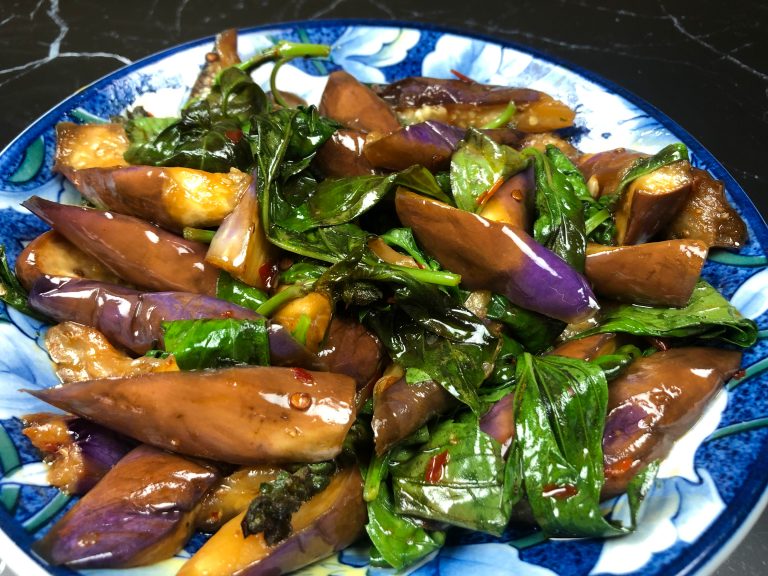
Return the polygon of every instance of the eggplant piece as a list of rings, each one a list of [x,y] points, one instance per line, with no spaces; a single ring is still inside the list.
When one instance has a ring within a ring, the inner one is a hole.
[[[582,153],[569,142],[556,134],[551,132],[528,134],[519,142],[518,147],[521,149],[528,147],[532,147],[543,153],[546,151],[546,147],[550,145],[557,147],[564,154],[574,163],[578,163]]]
[[[108,429],[85,419],[67,415],[48,413],[38,413],[23,416],[24,427],[22,432],[41,453],[45,462],[49,466],[47,478],[52,485],[71,495],[81,495],[87,492],[135,446],[135,442]]]
[[[343,71],[335,71],[330,74],[319,105],[320,114],[340,122],[345,127],[366,132],[375,132],[381,134],[388,134],[401,127],[390,107],[384,102],[369,88],[361,83],[348,73]]]
[[[506,455],[511,444],[514,440],[516,431],[515,424],[515,413],[514,392],[502,397],[480,418],[479,425],[481,430],[495,439],[502,445],[502,454]]]
[[[130,144],[122,124],[90,124],[80,125],[68,122],[61,122],[56,125],[56,148],[54,170],[66,174],[72,170],[100,167],[118,167],[129,165],[123,156]]]
[[[180,550],[192,533],[194,513],[202,497],[218,476],[216,471],[182,457],[147,446],[139,446],[130,452],[108,472],[100,482],[68,511],[41,540],[33,544],[33,549],[52,565],[64,565],[73,569],[100,568],[122,568],[150,564],[170,557]]]
[[[255,179],[251,179],[250,183],[231,213],[225,219],[214,235],[205,257],[206,262],[226,271],[234,277],[249,285],[267,290],[269,274],[263,273],[277,257],[277,249],[268,241],[261,219]]]
[[[120,279],[100,262],[78,248],[59,234],[53,231],[47,231],[31,241],[20,254],[16,261],[15,268],[16,275],[24,288],[29,291],[36,280],[41,276],[60,277],[80,277],[112,283],[119,283]]]
[[[679,161],[660,168],[648,174],[639,177],[630,183],[620,199],[615,213],[616,239],[619,244],[638,244],[646,242],[655,236],[667,226],[683,207],[687,200],[691,187],[691,167],[689,161]]]
[[[600,356],[613,353],[618,347],[618,338],[616,334],[612,333],[605,333],[589,336],[584,338],[567,341],[555,347],[548,354],[567,357],[581,360],[590,361]]]
[[[272,319],[294,335],[304,321],[308,322],[304,332],[304,344],[309,351],[318,352],[321,343],[324,339],[333,315],[332,303],[326,295],[318,292],[311,292],[303,296],[290,301],[283,305],[272,315]]]
[[[608,406],[603,442],[605,481],[602,494],[605,498],[624,493],[630,480],[649,463],[666,456],[674,443],[699,419],[709,402],[721,388],[722,384],[738,370],[741,362],[741,352],[714,348],[692,347],[670,349],[636,360],[622,376],[610,383]]]
[[[182,566],[177,576],[228,576],[235,574],[240,576],[277,575],[294,571],[350,545],[362,534],[367,518],[366,506],[362,496],[363,480],[356,466],[339,471],[324,490],[302,505],[292,517],[291,521],[293,532],[288,538],[271,547],[267,545],[262,534],[243,537],[241,525],[245,512],[231,520],[209,539],[197,553]]]
[[[157,358],[149,356],[141,356],[135,359],[115,349],[103,334],[94,328],[77,323],[68,321],[49,328],[45,334],[45,346],[54,364],[57,376],[64,383],[116,376],[125,377],[151,372],[179,371],[174,357]]]
[[[587,154],[581,157],[577,165],[583,175],[595,197],[614,193],[624,177],[638,159],[648,157],[648,154],[620,148],[593,154]]]
[[[217,76],[226,68],[241,62],[237,50],[237,30],[232,28],[218,33],[215,38],[213,50],[205,54],[205,63],[190,92],[189,101],[198,100],[206,97],[215,83]]]
[[[533,168],[531,167],[506,180],[483,206],[478,215],[490,220],[507,224],[525,231],[531,230],[533,219],[535,188]]]
[[[211,173],[190,168],[143,166],[131,166],[118,168],[91,168],[67,172],[68,178],[83,196],[96,205],[118,213],[136,217],[158,225],[170,231],[181,232],[184,227],[205,227],[218,226],[233,209],[251,181],[251,176],[234,168],[228,173]]]
[[[47,223],[56,231],[83,251],[100,262],[112,272],[130,284],[151,290],[170,290],[215,296],[219,270],[204,261],[207,245],[186,240],[134,217],[51,202],[34,195],[21,204]]]
[[[612,247],[595,244],[588,244],[585,272],[595,291],[602,296],[620,301],[651,306],[680,307],[687,305],[698,279],[707,256],[707,245],[699,240],[668,240],[631,246]]]
[[[664,233],[667,239],[701,240],[709,247],[732,248],[740,248],[748,242],[748,236],[746,224],[725,197],[724,186],[722,182],[713,178],[708,172],[693,167],[691,189],[686,202],[678,214],[669,224]]]
[[[406,123],[430,120],[437,120],[463,127],[486,125],[501,115],[510,102],[514,102],[517,109],[513,121],[517,128],[525,132],[547,132],[571,126],[576,114],[566,105],[545,93],[530,89],[488,85],[464,80],[410,77],[385,86],[375,86],[374,90],[387,102],[395,108],[400,118]]]
[[[318,149],[313,160],[313,167],[327,178],[339,178],[373,174],[376,172],[374,168],[366,158],[363,153],[365,142],[365,133],[359,130],[339,129]]]
[[[195,524],[196,529],[207,532],[214,532],[230,520],[247,509],[250,503],[260,492],[260,488],[262,484],[273,481],[277,476],[280,470],[272,465],[261,465],[250,467],[242,468],[223,478],[205,494],[198,511],[196,515]]]
[[[344,439],[355,418],[355,382],[349,376],[291,368],[243,366],[201,371],[155,373],[129,378],[115,378],[73,383],[63,387],[28,392],[34,396],[62,409],[90,419],[145,443],[184,454],[228,463],[247,465],[264,462],[314,462],[331,459],[340,453]]]
[[[374,140],[368,139],[364,148],[364,154],[367,161],[376,168],[384,168],[390,170],[403,170],[415,164],[419,164],[432,171],[445,170],[448,166],[453,152],[465,135],[465,130],[445,123],[434,121],[428,121],[422,123],[414,124],[399,129],[386,136]]]
[[[596,300],[585,278],[550,251],[537,243],[522,230],[501,223],[493,222],[475,214],[457,209],[438,201],[399,189],[396,194],[396,209],[401,222],[412,229],[416,237],[429,253],[445,268],[461,275],[463,286],[471,290],[486,289],[505,296],[517,305],[572,324],[593,316],[598,309]]]
[[[376,454],[383,454],[398,442],[410,435],[434,417],[444,413],[457,405],[457,400],[438,383],[431,381],[424,381],[412,384],[407,383],[404,377],[382,389],[377,385],[374,391],[374,409],[372,423]]]

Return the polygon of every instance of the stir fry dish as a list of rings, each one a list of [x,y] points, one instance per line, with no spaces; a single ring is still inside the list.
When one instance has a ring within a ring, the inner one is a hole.
[[[354,543],[369,547],[372,565],[403,570],[441,547],[452,530],[473,530],[503,538],[510,525],[528,524],[548,537],[619,537],[634,530],[637,510],[671,446],[692,427],[727,380],[740,370],[741,350],[755,343],[758,330],[699,275],[711,247],[737,249],[746,243],[746,227],[711,174],[691,166],[686,146],[676,143],[650,154],[624,149],[584,154],[567,141],[576,113],[564,103],[533,89],[482,85],[456,72],[456,79],[409,77],[387,85],[364,85],[344,71],[333,71],[317,108],[278,88],[279,68],[291,59],[328,56],[328,46],[280,42],[246,61],[239,60],[235,31],[221,33],[178,117],[155,117],[139,106],[102,124],[59,124],[55,168],[83,195],[81,205],[64,205],[33,196],[22,204],[52,228],[26,246],[11,270],[2,253],[2,298],[7,304],[51,323],[44,338],[62,385],[28,392],[62,411],[27,415],[25,433],[49,465],[49,482],[80,499],[34,546],[47,562],[76,569],[142,566],[174,556],[196,531],[212,535],[182,566],[179,575],[279,574],[296,570]],[[627,495],[633,522],[612,522],[600,503]],[[249,73],[273,62],[270,91],[261,90]]]

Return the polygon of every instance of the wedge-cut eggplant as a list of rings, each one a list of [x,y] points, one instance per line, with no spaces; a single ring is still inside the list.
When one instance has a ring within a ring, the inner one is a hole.
[[[343,71],[336,71],[331,73],[321,99],[319,107],[320,113],[341,123],[345,127],[366,132],[375,132],[381,134],[387,134],[398,129],[400,125],[390,107],[369,88],[361,83],[348,73]]]
[[[456,399],[439,384],[429,380],[411,384],[407,383],[404,377],[384,387],[376,387],[374,393],[374,410],[372,422],[376,453],[381,455],[397,443],[411,434],[434,417],[444,413],[457,405]]]
[[[61,235],[53,231],[49,231],[42,234],[30,242],[20,254],[16,261],[15,270],[17,277],[26,290],[30,290],[35,281],[41,276],[58,277],[78,277],[102,281],[110,283],[120,283],[120,278],[112,272],[98,260],[85,253]]]
[[[41,453],[45,462],[49,465],[47,478],[52,485],[71,495],[80,495],[86,493],[102,479],[107,472],[135,446],[135,442],[93,422],[74,416],[49,413],[37,413],[23,416],[24,426],[23,433]]]
[[[531,230],[532,222],[535,186],[533,179],[533,169],[527,169],[507,179],[484,205],[480,211],[479,215],[490,220],[507,224],[526,231]]]
[[[224,220],[216,232],[205,257],[206,261],[227,272],[234,277],[249,285],[267,289],[269,275],[263,272],[277,256],[277,250],[267,239],[261,220],[255,180],[251,180],[250,184],[241,196],[233,210]]]
[[[582,153],[577,149],[568,141],[562,138],[555,133],[549,132],[528,134],[520,141],[519,146],[520,149],[528,147],[532,147],[544,153],[547,146],[552,145],[556,147],[568,157],[572,162],[577,163]]]
[[[694,347],[670,349],[636,360],[622,376],[610,383],[608,408],[603,441],[605,472],[604,498],[624,493],[629,481],[648,464],[667,455],[674,442],[690,429],[703,413],[709,402],[721,388],[722,384],[738,370],[741,360],[741,352],[713,348]]]
[[[49,328],[45,334],[45,346],[55,366],[56,374],[63,383],[110,377],[127,377],[152,372],[178,371],[179,368],[172,354],[162,359],[149,356],[141,356],[134,358],[116,349],[101,332],[92,327],[68,321]]]
[[[184,227],[206,227],[217,226],[232,210],[250,183],[251,176],[233,168],[229,173],[211,173],[188,168],[172,168],[148,166],[132,166],[119,168],[90,168],[71,172],[66,175],[84,197],[96,205],[115,212],[140,218],[172,231],[181,232]]]
[[[365,143],[364,154],[366,159],[373,167],[391,170],[403,170],[415,164],[419,164],[433,171],[446,169],[454,150],[465,134],[465,130],[445,123],[434,121],[427,121],[400,128],[387,135],[377,139],[370,139]]]
[[[207,532],[214,532],[230,520],[247,509],[251,501],[259,494],[261,485],[275,479],[280,470],[272,465],[260,465],[241,468],[223,478],[207,492],[202,501],[196,516],[195,524],[197,529]]]
[[[691,187],[691,167],[688,161],[679,161],[660,168],[648,174],[639,177],[631,182],[620,199],[615,215],[616,239],[619,244],[637,244],[646,242],[654,237],[668,225],[686,203]]]
[[[706,243],[696,240],[669,240],[629,246],[612,247],[595,244],[588,244],[585,273],[597,294],[620,301],[652,306],[682,307],[687,304],[698,280],[707,255]]]
[[[195,100],[205,98],[210,92],[211,88],[214,84],[218,75],[226,68],[241,62],[237,50],[237,30],[232,28],[223,31],[216,35],[212,52],[206,53],[203,68],[197,78],[190,92],[189,100]]]
[[[311,292],[304,296],[290,301],[277,310],[271,318],[293,334],[299,336],[308,350],[316,353],[319,349],[321,343],[324,339],[330,323],[333,312],[331,301],[326,295],[318,292]]]
[[[34,196],[21,204],[50,225],[53,229],[128,283],[151,290],[172,290],[210,295],[215,295],[219,270],[203,261],[209,246],[196,242],[189,241],[134,217],[56,203]]]
[[[618,346],[618,339],[616,334],[612,333],[604,333],[568,341],[558,345],[548,353],[554,355],[590,361],[599,356],[613,353]]]
[[[56,149],[54,169],[65,174],[72,170],[100,167],[112,167],[127,166],[128,162],[124,159],[123,155],[129,147],[129,141],[122,124],[90,124],[80,125],[68,122],[63,122],[56,125]]]
[[[709,247],[732,248],[739,248],[745,245],[748,239],[746,224],[725,197],[724,186],[722,182],[713,178],[708,172],[697,168],[692,168],[692,184],[688,199],[681,210],[668,226],[663,234],[668,238],[677,239],[700,240]]]
[[[479,422],[481,430],[495,439],[503,446],[503,452],[505,455],[515,436],[515,419],[514,392],[506,395],[496,402],[493,405],[482,417]]]
[[[244,513],[236,517],[222,527],[179,571],[178,576],[245,576],[268,575],[275,576],[293,571],[325,557],[353,543],[361,534],[367,518],[366,506],[362,496],[363,483],[359,470],[355,467],[340,470],[326,488],[301,506],[291,519],[292,533],[286,539],[271,547],[267,545],[262,534],[244,537],[241,526]]]
[[[249,366],[199,371],[155,373],[129,378],[116,378],[73,383],[63,387],[29,392],[35,396],[60,408],[90,419],[143,442],[180,453],[228,463],[247,465],[264,462],[313,462],[331,459],[340,453],[346,434],[355,418],[355,381],[345,375],[307,371],[303,369]]]
[[[193,530],[192,518],[202,497],[218,476],[214,470],[173,454],[147,446],[140,446],[129,453],[89,492],[39,541],[33,546],[34,550],[53,565],[65,565],[74,569],[97,568],[120,568],[150,564],[173,556],[186,542]]]
[[[547,132],[571,126],[575,117],[575,112],[563,103],[542,92],[531,89],[489,85],[464,80],[410,77],[391,84],[374,87],[378,94],[395,108],[399,117],[406,123],[436,120],[463,127],[473,126],[480,127],[491,122],[500,116],[512,101],[516,107],[516,112],[512,121],[519,130],[526,132]]]
[[[371,174],[375,173],[375,169],[366,158],[363,153],[365,142],[365,133],[359,130],[339,129],[319,148],[313,161],[313,167],[327,178],[340,178]]]
[[[610,150],[593,154],[586,154],[579,159],[578,166],[595,197],[614,193],[623,178],[636,160],[649,156],[647,154],[621,148]]]
[[[549,250],[538,244],[522,230],[505,224],[490,221],[475,214],[457,209],[435,200],[399,189],[396,194],[396,209],[401,222],[412,229],[416,237],[429,253],[437,259],[443,267],[462,276],[462,285],[471,290],[487,289],[505,296],[517,305],[569,323],[578,322],[593,315],[599,308],[586,279]]]

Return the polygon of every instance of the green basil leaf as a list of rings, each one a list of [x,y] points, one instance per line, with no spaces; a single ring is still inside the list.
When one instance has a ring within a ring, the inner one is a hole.
[[[216,296],[221,299],[232,302],[255,311],[269,298],[265,292],[257,288],[244,283],[234,278],[225,271],[221,271],[217,281],[216,292]]]
[[[491,298],[486,312],[488,318],[501,322],[507,327],[512,337],[519,342],[529,351],[533,353],[540,353],[551,347],[556,338],[560,335],[566,326],[563,322],[520,307],[511,303],[506,297],[495,294]]]
[[[269,344],[266,320],[203,319],[201,320],[186,320],[163,322],[163,326],[165,351],[173,354],[181,370],[191,370],[239,364],[269,365]]]
[[[429,440],[410,460],[390,465],[395,505],[397,512],[498,535],[504,531],[511,514],[511,502],[505,489],[505,464],[500,443],[480,430],[477,420],[458,422],[449,420],[440,422],[431,433]]]
[[[386,232],[379,237],[390,246],[395,246],[401,248],[419,264],[423,267],[435,270],[439,269],[439,264],[424,253],[418,245],[410,228],[395,228]]]
[[[619,197],[621,196],[626,188],[631,182],[640,177],[655,171],[660,168],[679,161],[685,160],[689,160],[689,155],[687,147],[681,143],[674,143],[667,146],[652,156],[636,160],[612,193]]]
[[[642,336],[715,339],[746,348],[753,345],[757,339],[757,326],[755,322],[745,317],[711,286],[706,281],[700,280],[695,287],[688,305],[682,308],[649,307],[630,304],[618,304],[603,308],[600,325],[578,334],[578,338],[598,333],[619,332]]]
[[[604,482],[602,442],[608,395],[606,378],[600,368],[582,360],[556,356],[534,357],[525,352],[518,360],[515,422],[517,443],[524,473],[525,491],[537,522],[548,536],[563,537],[603,537],[624,534],[626,530],[609,524],[603,517],[600,508],[600,493]]]
[[[473,128],[469,128],[465,137],[452,157],[450,171],[451,186],[457,207],[470,212],[478,212],[482,206],[481,196],[499,182],[524,169],[528,163],[527,158],[508,146],[498,144],[486,135]]]

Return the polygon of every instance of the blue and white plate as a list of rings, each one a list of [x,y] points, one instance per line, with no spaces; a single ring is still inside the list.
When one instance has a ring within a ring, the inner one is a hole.
[[[653,153],[670,142],[682,141],[691,149],[693,162],[725,182],[728,194],[749,226],[751,242],[739,255],[713,252],[704,276],[746,315],[759,322],[762,339],[743,356],[748,375],[723,391],[701,421],[678,445],[664,464],[637,532],[622,539],[541,541],[535,533],[523,531],[506,540],[462,532],[453,533],[444,549],[414,570],[417,575],[496,574],[583,576],[594,574],[670,575],[708,572],[723,559],[758,516],[767,499],[768,470],[763,457],[768,451],[768,395],[763,392],[768,380],[768,274],[766,255],[768,229],[744,192],[713,156],[671,119],[629,93],[586,72],[559,63],[527,49],[484,38],[413,25],[336,22],[309,22],[246,30],[240,34],[240,53],[247,56],[281,39],[332,44],[331,61],[295,62],[281,70],[279,85],[316,104],[330,72],[341,67],[365,82],[387,82],[411,75],[450,77],[452,68],[480,82],[525,86],[548,92],[577,110],[576,146],[588,152],[623,146]],[[32,194],[59,201],[73,201],[77,194],[52,171],[55,123],[62,121],[84,122],[94,117],[108,118],[139,102],[156,115],[174,114],[194,80],[213,39],[208,39],[179,46],[121,69],[67,99],[32,125],[0,154],[0,238],[13,260],[25,244],[45,228],[19,204]],[[49,567],[30,553],[30,547],[73,502],[47,484],[44,467],[21,432],[20,415],[50,408],[18,389],[47,387],[57,383],[40,337],[44,326],[0,305],[0,554],[19,575],[74,574],[71,570]],[[309,575],[381,572],[368,567],[366,549],[350,549],[305,570]],[[204,537],[198,535],[185,553],[150,568],[116,571],[87,570],[87,574],[173,574]],[[258,69],[255,78],[266,86],[271,68]],[[620,503],[611,514],[625,514]]]

